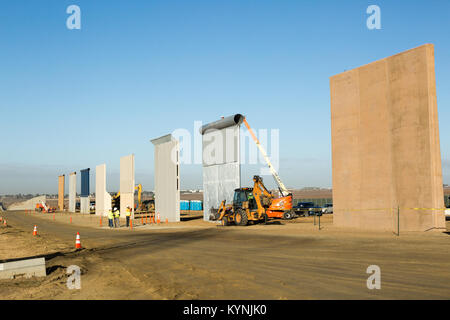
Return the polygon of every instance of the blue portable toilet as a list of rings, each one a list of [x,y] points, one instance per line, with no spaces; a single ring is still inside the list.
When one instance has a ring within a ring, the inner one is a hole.
[[[189,210],[189,201],[187,200],[181,200],[180,203],[180,210]]]
[[[203,210],[202,205],[202,201],[198,200],[191,200],[190,203],[190,210],[195,211],[201,211]]]

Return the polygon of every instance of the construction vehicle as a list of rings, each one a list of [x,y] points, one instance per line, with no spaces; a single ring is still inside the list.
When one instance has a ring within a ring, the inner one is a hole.
[[[263,179],[259,176],[253,176],[254,188],[241,188],[235,189],[233,203],[227,206],[224,199],[221,204],[216,214],[212,214],[211,220],[217,220],[221,221],[223,226],[225,226],[233,223],[237,225],[245,226],[249,223],[264,222],[266,223],[270,218],[277,217],[285,219],[291,219],[293,216],[293,212],[288,208],[292,207],[292,201],[289,197],[275,198],[272,193],[268,191],[263,182]]]
[[[138,202],[139,203],[135,204],[135,211],[142,211],[140,209],[142,205],[142,185],[140,184],[136,186],[135,185],[135,190],[139,191],[138,192]],[[118,208],[120,211],[120,191],[111,197],[112,201],[112,208]]]
[[[278,187],[281,196],[277,198],[268,191],[267,190],[262,182],[262,178],[260,184],[266,195],[271,202],[270,206],[267,209],[266,213],[269,218],[276,218],[291,219],[296,216],[292,208],[293,202],[293,198],[292,193],[288,191],[272,164],[265,150],[262,146],[251,128],[244,117],[243,122],[251,135],[259,150],[263,156],[267,164]]]
[[[52,207],[50,207],[45,203],[41,200],[36,204],[35,211],[37,211],[47,213],[52,213],[56,212],[56,208]]]
[[[149,199],[151,200],[146,200],[142,201],[140,205],[138,207],[137,212],[145,212],[143,213],[154,212],[155,210],[155,200],[153,199]]]
[[[224,226],[233,222],[238,225],[246,225],[250,222],[266,221],[274,218],[291,219],[296,216],[292,208],[293,196],[284,185],[269,159],[266,152],[262,146],[251,128],[245,118],[243,121],[265,160],[278,186],[281,197],[276,197],[264,186],[263,179],[259,176],[254,176],[253,180],[254,184],[254,188],[243,188],[235,189],[233,204],[227,206],[224,199],[221,204],[218,211],[211,214],[211,220],[220,220]]]

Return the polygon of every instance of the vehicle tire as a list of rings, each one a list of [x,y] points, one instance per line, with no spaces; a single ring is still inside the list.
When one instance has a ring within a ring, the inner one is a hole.
[[[291,211],[287,211],[283,213],[283,219],[286,220],[290,220],[294,217],[293,216]]]
[[[247,214],[244,210],[240,209],[238,209],[235,214],[235,221],[236,225],[245,226],[248,224],[248,218]]]
[[[228,217],[224,216],[221,221],[221,225],[224,226],[228,226],[229,224]]]

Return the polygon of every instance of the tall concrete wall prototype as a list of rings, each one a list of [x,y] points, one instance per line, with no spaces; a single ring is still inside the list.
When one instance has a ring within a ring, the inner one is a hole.
[[[76,208],[76,172],[74,172],[69,175],[69,212],[75,212]]]
[[[127,206],[130,206],[132,209],[132,216],[134,219],[134,201],[135,179],[134,154],[120,158],[120,215],[125,217],[125,211]]]
[[[61,211],[65,210],[64,209],[64,195],[65,179],[65,175],[62,175],[58,177],[58,209]]]
[[[204,215],[204,220],[209,221],[212,208],[218,209],[222,200],[226,200],[227,205],[232,203],[235,189],[240,187],[240,126],[244,117],[238,114],[203,126],[201,130],[202,135],[203,163]]]
[[[80,203],[80,213],[89,214],[90,212],[90,168],[85,169],[81,170],[81,184]]]
[[[154,144],[155,180],[155,209],[157,213],[159,213],[162,221],[168,220],[170,222],[180,222],[180,190],[179,167],[179,142],[170,135],[167,135],[150,141]]]
[[[96,215],[107,216],[109,211],[111,208],[111,198],[110,194],[106,190],[106,164],[96,166],[96,203],[95,207],[96,211]]]
[[[367,229],[401,231],[423,231],[445,228],[444,208],[442,174],[436,95],[434,53],[434,45],[428,44],[332,77],[330,81],[331,95],[332,145],[334,225]],[[397,207],[401,208],[398,216]]]

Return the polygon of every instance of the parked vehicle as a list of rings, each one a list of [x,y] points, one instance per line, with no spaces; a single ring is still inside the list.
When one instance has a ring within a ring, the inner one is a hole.
[[[450,207],[449,205],[445,211],[445,216],[446,220],[450,220]]]
[[[322,213],[325,214],[329,214],[333,213],[333,204],[325,204],[322,208]]]
[[[300,216],[304,216],[307,217],[311,215],[316,215],[322,213],[322,208],[318,206],[317,206],[312,202],[300,202],[296,204],[298,205],[293,206],[293,209],[296,215]]]

